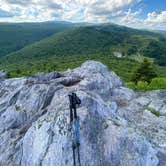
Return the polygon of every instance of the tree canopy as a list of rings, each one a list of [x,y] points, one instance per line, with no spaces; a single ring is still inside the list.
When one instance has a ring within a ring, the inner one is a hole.
[[[136,70],[136,72],[135,70],[132,76],[131,81],[135,82],[137,85],[138,81],[142,81],[150,83],[153,78],[157,77],[156,71],[154,65],[146,58],[144,58],[144,60]]]

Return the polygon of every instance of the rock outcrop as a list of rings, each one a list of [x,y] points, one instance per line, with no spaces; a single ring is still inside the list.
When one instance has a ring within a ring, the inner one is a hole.
[[[2,70],[0,72],[0,81],[2,81],[7,78],[7,74],[8,74],[6,71]]]
[[[110,72],[106,66],[98,62],[92,61],[86,61],[82,66],[75,69],[60,73],[54,72],[47,74],[42,73],[28,78],[19,78],[3,79],[0,83],[0,165],[7,166],[73,166],[72,146],[70,125],[69,112],[69,101],[68,97],[69,93],[74,92],[78,95],[82,102],[78,110],[77,108],[80,121],[80,146],[81,166],[88,166],[166,166],[166,159],[166,90],[153,91],[144,93],[136,93],[130,89],[125,88],[121,80],[114,72]]]

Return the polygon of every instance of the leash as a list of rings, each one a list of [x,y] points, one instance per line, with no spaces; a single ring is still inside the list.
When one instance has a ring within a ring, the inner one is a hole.
[[[81,166],[80,153],[80,143],[79,132],[80,128],[79,123],[79,117],[77,116],[77,112],[76,107],[81,104],[81,100],[79,99],[75,93],[73,93],[69,95],[70,107],[70,121],[72,132],[72,143],[73,159],[73,166],[76,166],[76,158],[78,161],[78,166]],[[77,154],[77,159],[76,157]]]

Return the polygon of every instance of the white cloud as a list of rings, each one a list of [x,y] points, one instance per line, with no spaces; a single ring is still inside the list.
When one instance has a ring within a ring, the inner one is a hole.
[[[123,18],[122,16],[119,20],[119,23],[125,25],[136,28],[153,29],[153,30],[155,29],[162,30],[166,30],[166,11],[156,12],[155,11],[147,14],[147,17],[144,19],[139,18],[139,16],[142,11],[141,9],[135,12],[132,12],[130,8],[128,11],[124,13]]]
[[[33,3],[33,0],[3,0],[7,2],[5,3],[16,5],[28,5]]]
[[[6,18],[13,17],[13,14],[7,11],[0,8],[0,18]]]
[[[155,12],[148,13],[147,17],[144,21],[145,26],[148,27],[148,26],[152,28],[150,29],[159,29],[166,30],[166,11],[157,12],[153,11]]]
[[[153,11],[155,12],[149,13],[148,14],[146,21],[146,22],[157,23],[166,23],[166,11],[157,12]]]
[[[85,20],[88,21],[97,22],[112,21],[114,18],[119,16],[122,12],[124,10],[129,7],[130,7],[135,4],[141,1],[139,0],[106,0],[101,1],[99,0],[92,0],[90,4],[87,4],[85,11]]]
[[[133,11],[131,10],[134,5],[138,4],[143,0],[0,0],[0,9],[8,13],[8,17],[0,17],[0,21],[38,21],[59,20],[77,22],[85,21],[86,22],[112,22],[138,28],[151,28],[166,29],[166,10],[158,13],[154,11],[154,12],[149,13],[145,19],[140,19],[139,16],[143,10]]]
[[[131,8],[130,10],[129,8],[128,11],[123,13],[123,15],[122,15],[118,18],[118,22],[123,25],[125,25],[136,28],[141,28],[142,26],[143,20],[142,20],[138,18],[140,14],[142,11],[140,8],[138,11],[132,12]]]
[[[23,12],[24,18],[26,15],[26,18],[27,22],[30,18],[41,18],[38,20],[33,20],[35,21],[39,21],[45,19],[41,17],[44,15],[40,11],[44,9],[47,14],[45,12],[46,20],[47,20],[49,14],[49,18],[56,15],[60,16],[60,18],[51,18],[54,19],[60,19],[76,21],[77,21],[79,16],[80,18],[81,16],[80,21],[92,21],[94,22],[102,20],[108,19],[125,8],[136,3],[140,1],[141,0],[101,0],[50,0],[0,0],[2,1],[1,6],[3,9],[6,9],[14,14],[15,14],[15,11],[20,11],[20,19]],[[19,20],[19,17],[17,13],[17,17],[12,18],[11,20],[15,21],[15,19]],[[33,11],[31,10],[35,11],[37,12],[31,12]]]

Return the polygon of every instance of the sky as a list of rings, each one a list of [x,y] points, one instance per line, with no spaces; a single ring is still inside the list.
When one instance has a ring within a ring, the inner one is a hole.
[[[158,30],[166,30],[166,0],[0,0],[0,22],[31,22],[54,21],[61,21],[78,22],[101,23],[114,23],[131,27],[136,28]]]

